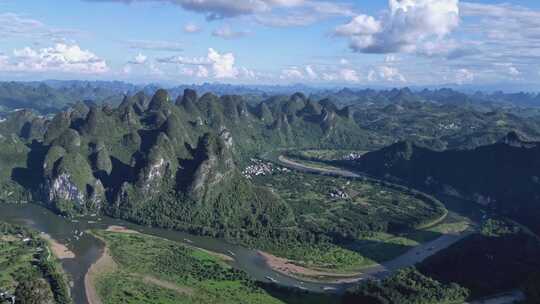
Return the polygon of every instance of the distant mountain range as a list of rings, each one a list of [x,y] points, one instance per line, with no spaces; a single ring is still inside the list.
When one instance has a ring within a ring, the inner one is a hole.
[[[302,92],[309,95],[312,100],[329,99],[338,106],[355,105],[375,105],[410,102],[430,102],[444,104],[469,104],[482,107],[507,106],[536,107],[540,106],[540,95],[536,93],[504,93],[499,91],[491,93],[464,91],[446,88],[436,89],[418,89],[412,90],[408,88],[396,89],[362,89],[340,88],[330,89],[309,87],[304,85],[277,86],[213,84],[206,83],[199,85],[182,85],[168,88],[169,93],[173,99],[181,95],[185,89],[193,89],[202,94],[210,92],[220,95],[242,95],[247,97],[249,102],[258,102],[269,97],[279,95],[290,95],[296,92]],[[153,84],[145,85],[136,85],[118,81],[64,81],[51,80],[40,82],[0,82],[0,112],[4,112],[19,108],[29,108],[44,114],[55,113],[78,101],[83,101],[91,103],[118,105],[122,100],[124,95],[133,95],[141,91],[148,95],[154,94],[161,86]]]

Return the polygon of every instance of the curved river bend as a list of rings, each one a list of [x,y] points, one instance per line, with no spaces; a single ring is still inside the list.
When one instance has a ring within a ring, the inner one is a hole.
[[[79,237],[80,233],[90,229],[105,229],[112,225],[122,226],[143,233],[181,242],[191,241],[194,246],[208,250],[229,255],[231,251],[235,254],[233,266],[246,272],[255,280],[267,282],[266,276],[274,277],[281,285],[291,287],[300,286],[312,291],[321,292],[324,287],[333,287],[340,290],[347,287],[347,284],[328,284],[305,282],[286,276],[274,271],[268,266],[260,255],[254,250],[230,244],[223,240],[215,238],[196,236],[181,232],[155,228],[146,227],[120,220],[104,217],[87,217],[70,220],[60,216],[41,206],[34,204],[17,205],[13,204],[0,204],[0,221],[27,226],[44,233],[48,234],[57,241],[67,246],[77,256],[73,259],[61,259],[62,266],[69,275],[73,283],[72,288],[72,294],[76,304],[87,304],[84,283],[84,278],[89,268],[100,257],[104,244],[92,236],[84,233]]]

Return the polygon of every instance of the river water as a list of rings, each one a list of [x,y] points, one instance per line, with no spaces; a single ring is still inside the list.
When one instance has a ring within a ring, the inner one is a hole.
[[[269,276],[277,280],[281,286],[294,287],[301,286],[311,291],[320,292],[326,287],[332,287],[342,290],[349,284],[321,284],[302,281],[285,276],[272,270],[255,250],[245,248],[230,244],[221,239],[206,237],[196,236],[176,231],[146,227],[120,220],[106,217],[89,217],[72,220],[59,216],[44,207],[34,204],[17,205],[13,204],[0,204],[0,221],[26,226],[47,234],[59,242],[68,246],[77,256],[73,259],[65,259],[61,260],[63,267],[70,277],[72,282],[72,294],[76,304],[87,304],[84,283],[84,277],[89,268],[99,257],[104,245],[101,241],[86,233],[79,237],[80,233],[90,229],[105,229],[112,225],[123,226],[143,233],[181,242],[191,241],[193,245],[207,250],[230,255],[231,251],[235,256],[234,267],[246,272],[255,280],[267,282]]]

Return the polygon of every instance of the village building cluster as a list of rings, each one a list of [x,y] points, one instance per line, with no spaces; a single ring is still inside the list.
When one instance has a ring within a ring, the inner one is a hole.
[[[286,168],[274,165],[273,163],[264,161],[259,159],[251,159],[251,164],[244,169],[242,173],[246,178],[250,179],[256,176],[265,176],[273,174],[277,172],[282,173],[286,172],[290,172],[290,170]]]
[[[352,161],[357,160],[361,158],[363,154],[361,153],[356,152],[352,152],[343,157],[343,160]]]
[[[330,198],[335,199],[348,199],[349,197],[349,195],[342,189],[334,189],[330,191],[329,196]]]

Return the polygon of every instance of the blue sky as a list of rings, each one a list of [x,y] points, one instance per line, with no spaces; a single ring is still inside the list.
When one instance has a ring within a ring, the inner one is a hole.
[[[132,82],[185,83],[217,82],[251,84],[280,84],[303,83],[315,85],[346,85],[351,86],[518,83],[536,84],[540,82],[540,1],[454,0],[382,0],[378,1],[282,0],[0,0],[0,80],[82,79],[124,80]]]

